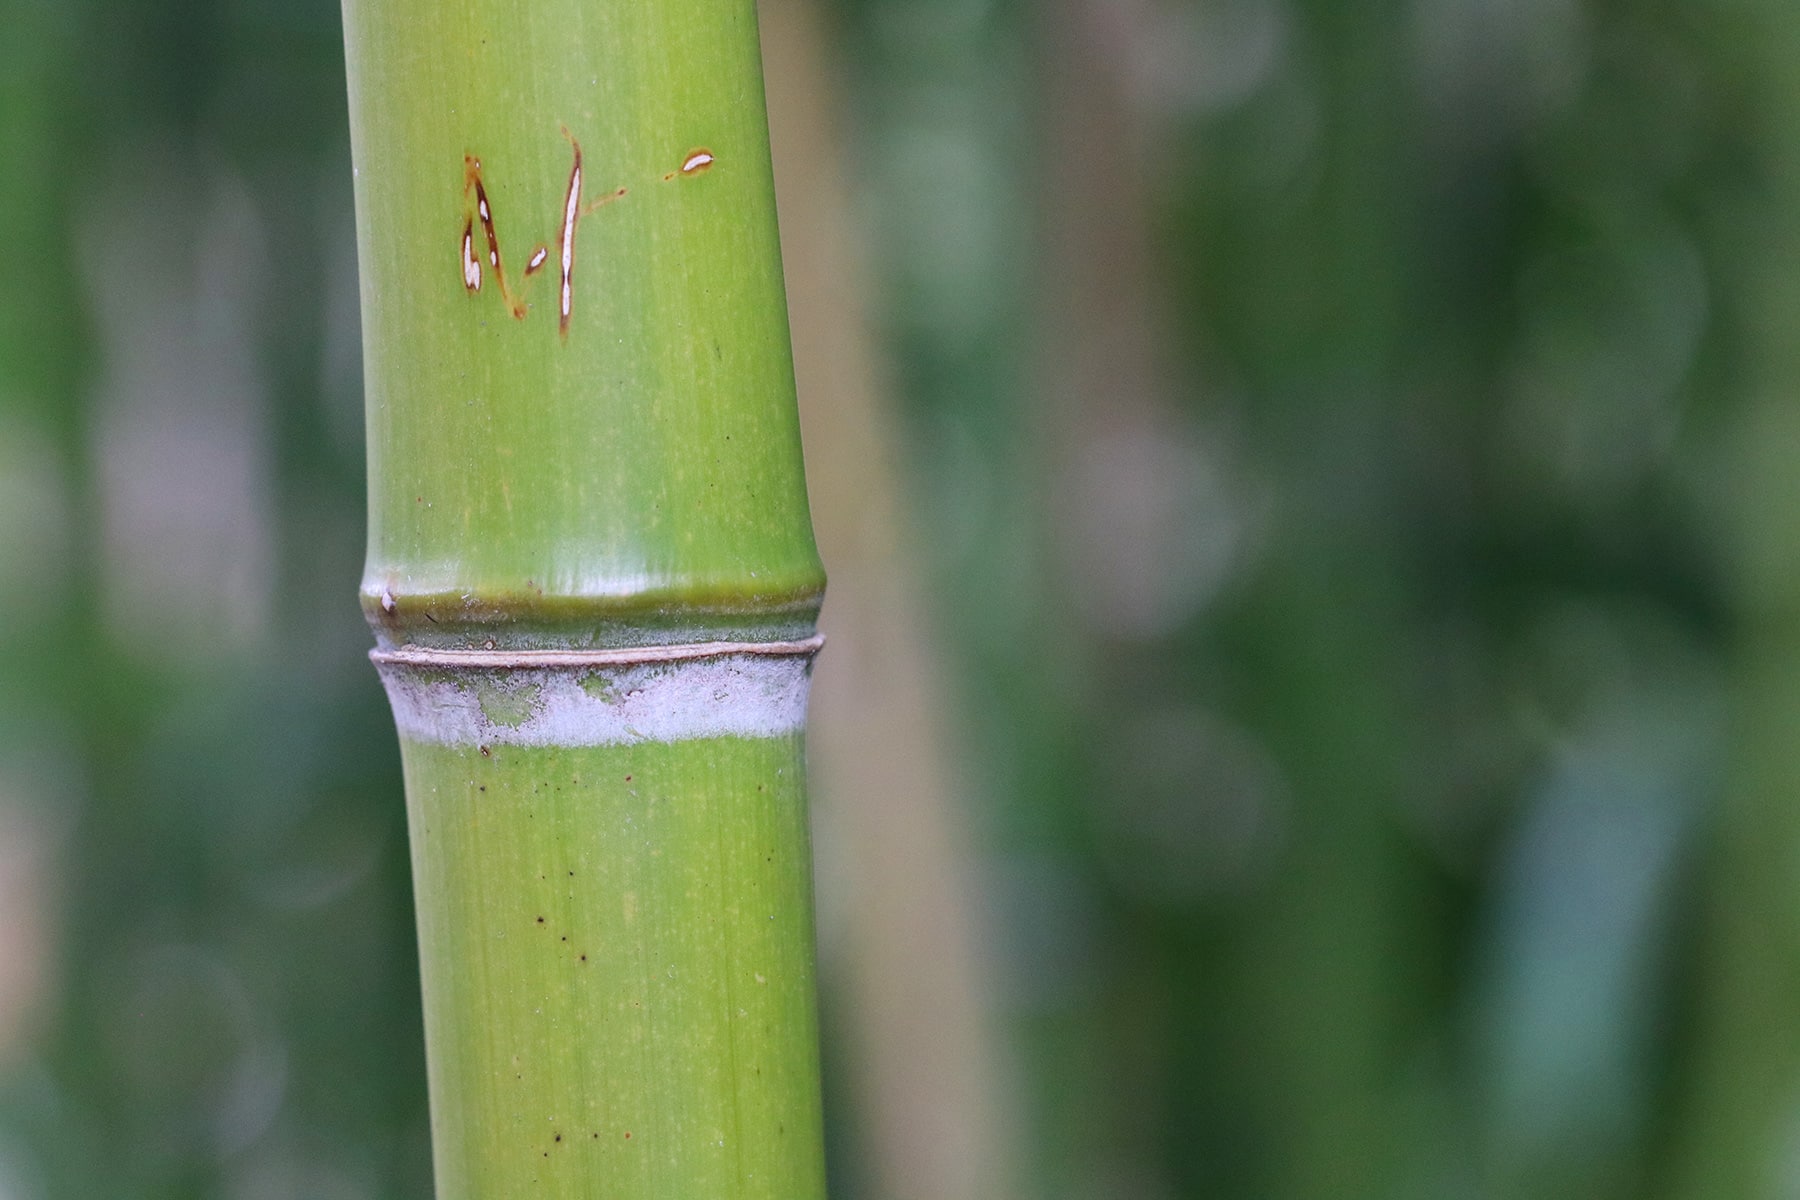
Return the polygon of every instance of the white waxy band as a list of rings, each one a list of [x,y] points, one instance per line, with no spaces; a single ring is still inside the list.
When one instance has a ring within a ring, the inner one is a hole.
[[[585,651],[437,650],[409,647],[371,652],[387,690],[400,734],[410,740],[468,747],[499,745],[578,747],[725,737],[768,738],[789,736],[804,729],[812,659],[824,639],[816,637],[794,642],[712,643]]]

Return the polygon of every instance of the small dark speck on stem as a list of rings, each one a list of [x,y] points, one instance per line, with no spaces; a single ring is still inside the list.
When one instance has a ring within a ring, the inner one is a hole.
[[[491,749],[485,744],[479,747],[480,754],[484,757],[491,757]]]
[[[546,923],[544,916],[538,916],[536,919],[536,923],[541,925]]]

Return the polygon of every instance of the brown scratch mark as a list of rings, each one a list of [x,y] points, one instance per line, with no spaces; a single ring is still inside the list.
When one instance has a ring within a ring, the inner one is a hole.
[[[582,155],[579,143],[565,126],[561,131],[571,145],[573,160],[558,241],[561,275],[559,314],[559,335],[566,338],[569,327],[572,309],[572,278],[574,258],[574,242],[577,224],[581,215]]]
[[[480,160],[472,155],[465,155],[465,203],[472,192],[475,203],[475,212],[466,218],[464,244],[464,264],[465,286],[478,292],[480,264],[472,249],[473,221],[478,219],[484,232],[489,262],[504,300],[515,319],[524,319],[526,308],[522,298],[514,294],[506,280],[492,208],[485,188]],[[472,263],[474,268],[474,285],[470,285]]]
[[[685,155],[679,169],[668,173],[663,176],[665,182],[680,176],[690,177],[703,173],[715,163],[715,156],[709,148],[697,147]]]
[[[482,280],[481,262],[474,256],[472,247],[473,225],[473,217],[466,219],[461,241],[462,267],[465,288],[472,294],[480,292]]]
[[[590,201],[582,207],[581,214],[584,217],[604,206],[626,196],[628,188],[621,186],[614,191]]]
[[[464,188],[465,219],[460,246],[463,282],[470,295],[480,291],[484,268],[474,240],[476,222],[480,224],[486,245],[487,261],[503,299],[513,316],[522,320],[528,312],[523,293],[526,285],[550,260],[550,249],[544,242],[536,244],[527,258],[517,292],[506,278],[495,219],[480,160],[472,154],[465,154]],[[583,157],[580,144],[566,126],[561,129],[572,150],[572,162],[555,245],[560,277],[558,333],[566,339],[572,319],[576,230],[581,218],[628,194],[624,185],[583,205]]]

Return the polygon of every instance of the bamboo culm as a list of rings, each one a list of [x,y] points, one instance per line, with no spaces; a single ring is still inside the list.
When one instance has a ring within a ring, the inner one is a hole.
[[[439,1200],[582,1197],[807,1200],[824,1196],[810,871],[801,747],[822,582],[801,468],[753,5],[746,2],[345,0],[370,455],[370,540],[362,597],[402,744],[417,904]]]

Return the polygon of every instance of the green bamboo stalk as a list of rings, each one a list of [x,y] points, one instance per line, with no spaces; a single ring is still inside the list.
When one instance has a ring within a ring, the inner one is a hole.
[[[747,0],[458,0],[345,0],[368,400],[371,540],[362,596],[401,735],[415,871],[439,1198],[602,1197],[823,1197],[809,855],[800,751],[815,618],[823,586],[802,478],[753,4]]]
[[[1800,1028],[1793,1019],[1800,990],[1800,939],[1791,916],[1800,884],[1799,752],[1793,734],[1800,712],[1800,571],[1795,531],[1800,528],[1800,491],[1795,487],[1794,449],[1800,429],[1792,396],[1800,379],[1800,298],[1792,279],[1800,241],[1790,216],[1800,199],[1800,13],[1791,5],[1767,0],[1746,8],[1725,46],[1734,69],[1757,81],[1758,223],[1736,234],[1736,245],[1755,248],[1734,275],[1743,315],[1746,400],[1732,412],[1719,463],[1726,571],[1733,614],[1730,768],[1714,819],[1709,902],[1698,982],[1695,1046],[1658,1193],[1673,1200],[1765,1200],[1795,1194],[1794,1101],[1800,1082]]]

